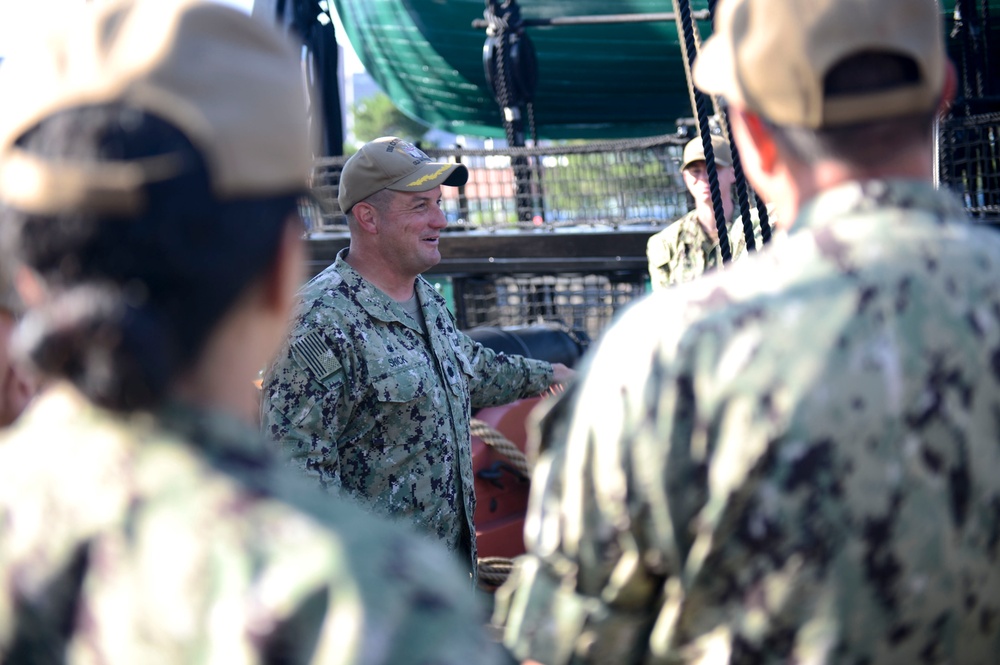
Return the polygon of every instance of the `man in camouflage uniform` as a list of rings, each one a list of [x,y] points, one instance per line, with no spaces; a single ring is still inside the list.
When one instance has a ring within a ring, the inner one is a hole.
[[[647,254],[651,284],[655,290],[690,281],[710,270],[722,265],[722,256],[709,185],[706,159],[701,138],[697,137],[686,144],[682,155],[681,172],[685,185],[695,201],[696,207],[688,213],[648,239]],[[730,144],[720,136],[712,135],[713,152],[733,259],[741,257],[746,249],[746,242],[740,218],[733,224],[734,206],[732,196],[732,188],[735,182]],[[756,229],[759,224],[754,210],[752,216]],[[762,244],[758,237],[757,246]]]
[[[833,663],[990,665],[1000,656],[1000,472],[1000,235],[970,223],[956,199],[933,188],[933,115],[954,93],[954,75],[945,58],[940,12],[934,0],[722,0],[714,31],[695,64],[696,85],[729,101],[735,139],[753,182],[791,227],[781,244],[697,282],[651,296],[627,312],[603,339],[583,376],[544,418],[528,518],[529,552],[504,588],[496,621],[506,621],[505,643],[521,658],[544,663]]]
[[[392,136],[366,143],[343,167],[338,200],[349,221],[351,244],[332,265],[306,284],[300,292],[301,303],[289,340],[265,375],[262,408],[263,431],[278,441],[286,454],[323,488],[341,490],[377,513],[401,518],[444,542],[477,572],[470,428],[470,409],[506,403],[541,392],[573,374],[566,366],[491,351],[459,331],[445,301],[420,274],[440,261],[438,242],[447,222],[440,207],[441,187],[463,185],[469,175],[464,165],[434,162],[414,145]]]
[[[0,662],[93,664],[270,663],[306,664],[499,663],[507,656],[485,635],[483,609],[469,592],[467,579],[445,549],[406,528],[374,518],[349,502],[331,501],[283,464],[240,408],[256,373],[283,338],[304,256],[294,198],[305,190],[311,161],[297,50],[278,33],[243,13],[210,1],[133,2],[95,3],[35,52],[5,63],[4,117],[0,124],[0,217],[5,237],[39,287],[22,291],[30,305],[18,335],[49,385],[0,441]],[[134,396],[100,390],[146,362],[158,369],[180,354],[176,323],[217,315],[201,348],[147,406],[130,408]],[[192,272],[210,274],[217,262],[250,275],[224,312],[204,313],[229,286],[196,279],[191,292],[178,285]],[[199,210],[190,210],[169,189],[186,184]],[[255,237],[239,238],[224,231],[252,224]],[[163,309],[161,292],[182,303],[183,311]],[[37,339],[67,339],[45,354]],[[249,260],[260,244],[271,261]],[[228,245],[201,242],[221,231]],[[127,355],[127,363],[111,364],[111,354]],[[120,342],[127,333],[139,351]]]

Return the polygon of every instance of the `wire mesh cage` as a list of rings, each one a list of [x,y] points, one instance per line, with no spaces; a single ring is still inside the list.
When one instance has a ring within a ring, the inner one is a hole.
[[[973,218],[992,224],[1000,224],[1000,112],[946,118],[939,124],[939,172],[941,184],[947,186],[962,198],[967,211]]]
[[[664,135],[643,139],[562,144],[524,148],[478,149],[424,149],[435,160],[462,162],[470,172],[468,184],[458,188],[442,188],[442,205],[453,228],[484,231],[519,230],[588,225],[617,226],[631,224],[664,224],[684,214],[690,208],[688,196],[679,172],[681,149],[688,139],[678,135]],[[322,210],[310,214],[311,229],[318,232],[344,229],[345,219],[336,201],[340,175],[346,157],[317,160],[313,177],[313,192],[322,204]]]
[[[465,329],[483,326],[501,327],[529,325],[537,323],[558,322],[573,330],[583,331],[591,339],[597,339],[621,308],[646,293],[646,274],[635,271],[603,273],[580,273],[489,275],[467,277],[455,280],[454,293],[457,321]]]

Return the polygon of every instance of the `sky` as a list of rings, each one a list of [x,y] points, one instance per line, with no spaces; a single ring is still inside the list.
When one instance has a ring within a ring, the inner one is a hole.
[[[86,4],[86,0],[0,0],[0,57],[9,57],[25,44],[29,44],[41,31],[46,21],[65,13],[76,11]],[[344,46],[345,55],[344,64],[346,72],[351,73],[362,69],[361,65],[346,39],[345,33],[335,18],[335,25],[338,39]],[[242,9],[249,12],[254,0],[216,0]],[[335,14],[335,8],[330,0],[331,11]]]

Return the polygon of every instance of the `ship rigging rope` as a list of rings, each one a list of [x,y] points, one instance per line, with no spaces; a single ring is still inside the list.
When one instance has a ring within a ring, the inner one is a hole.
[[[694,100],[694,111],[698,125],[704,153],[714,216],[723,263],[728,264],[732,258],[732,254],[716,167],[709,125],[708,96],[693,86],[691,73],[697,52],[690,10],[689,0],[672,0],[679,34],[683,39],[683,46],[685,71]]]
[[[750,211],[749,191],[738,148],[731,137],[731,128],[728,112],[724,105],[716,103],[714,105],[721,121],[722,130],[726,139],[730,141],[738,203],[741,216],[747,249],[751,251],[756,251],[756,243]],[[771,231],[766,206],[758,202],[757,209],[762,241],[766,245],[771,240]],[[709,16],[714,18],[715,0],[708,0]],[[692,80],[689,73],[688,80]]]
[[[697,31],[690,10],[689,0],[673,0],[675,20],[679,36],[683,36],[680,42],[688,88],[693,110],[697,118],[703,145],[711,142],[705,140],[707,121],[704,108],[705,100],[708,96],[696,89],[693,83],[692,69],[694,61],[700,48],[700,36]],[[751,251],[756,251],[756,242],[750,210],[749,191],[737,147],[731,138],[729,119],[724,106],[718,103],[715,97],[710,97],[715,114],[719,117],[723,136],[730,142],[739,209],[747,248]],[[758,217],[761,229],[762,240],[765,244],[770,241],[771,231],[765,206],[758,204]],[[722,241],[729,236],[721,232],[719,209],[715,208],[715,215],[724,262],[727,262],[726,253],[731,251],[730,243]],[[712,188],[711,179],[715,167],[714,154],[712,159],[706,159],[706,168],[709,172],[710,186],[713,196],[713,209],[715,205],[715,188]],[[708,0],[709,14],[710,21],[714,14],[715,0]],[[710,151],[706,146],[706,158]]]
[[[484,59],[485,72],[499,106],[508,146],[521,146],[525,144],[524,124],[527,119],[531,140],[536,146],[538,141],[533,102],[537,79],[536,61],[531,40],[524,32],[519,6],[516,0],[487,0],[484,15],[488,25]],[[531,182],[534,170],[526,157],[512,155],[519,221],[531,221],[536,204],[531,192]]]

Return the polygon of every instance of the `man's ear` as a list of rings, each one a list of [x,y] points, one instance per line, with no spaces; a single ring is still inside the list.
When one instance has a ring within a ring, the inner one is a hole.
[[[755,189],[767,199],[769,196],[770,184],[774,179],[780,166],[780,155],[772,134],[764,120],[754,112],[735,106],[730,106],[730,117],[732,137],[738,149],[745,174]]]
[[[738,144],[741,156],[749,152],[760,169],[766,174],[772,174],[778,159],[778,150],[773,137],[767,125],[760,116],[750,110],[739,110],[736,114],[740,128],[739,132],[740,136]],[[749,150],[746,148],[749,143]]]
[[[365,233],[373,234],[377,234],[377,228],[376,219],[379,211],[372,205],[366,202],[360,202],[355,204],[352,210],[358,228]]]

